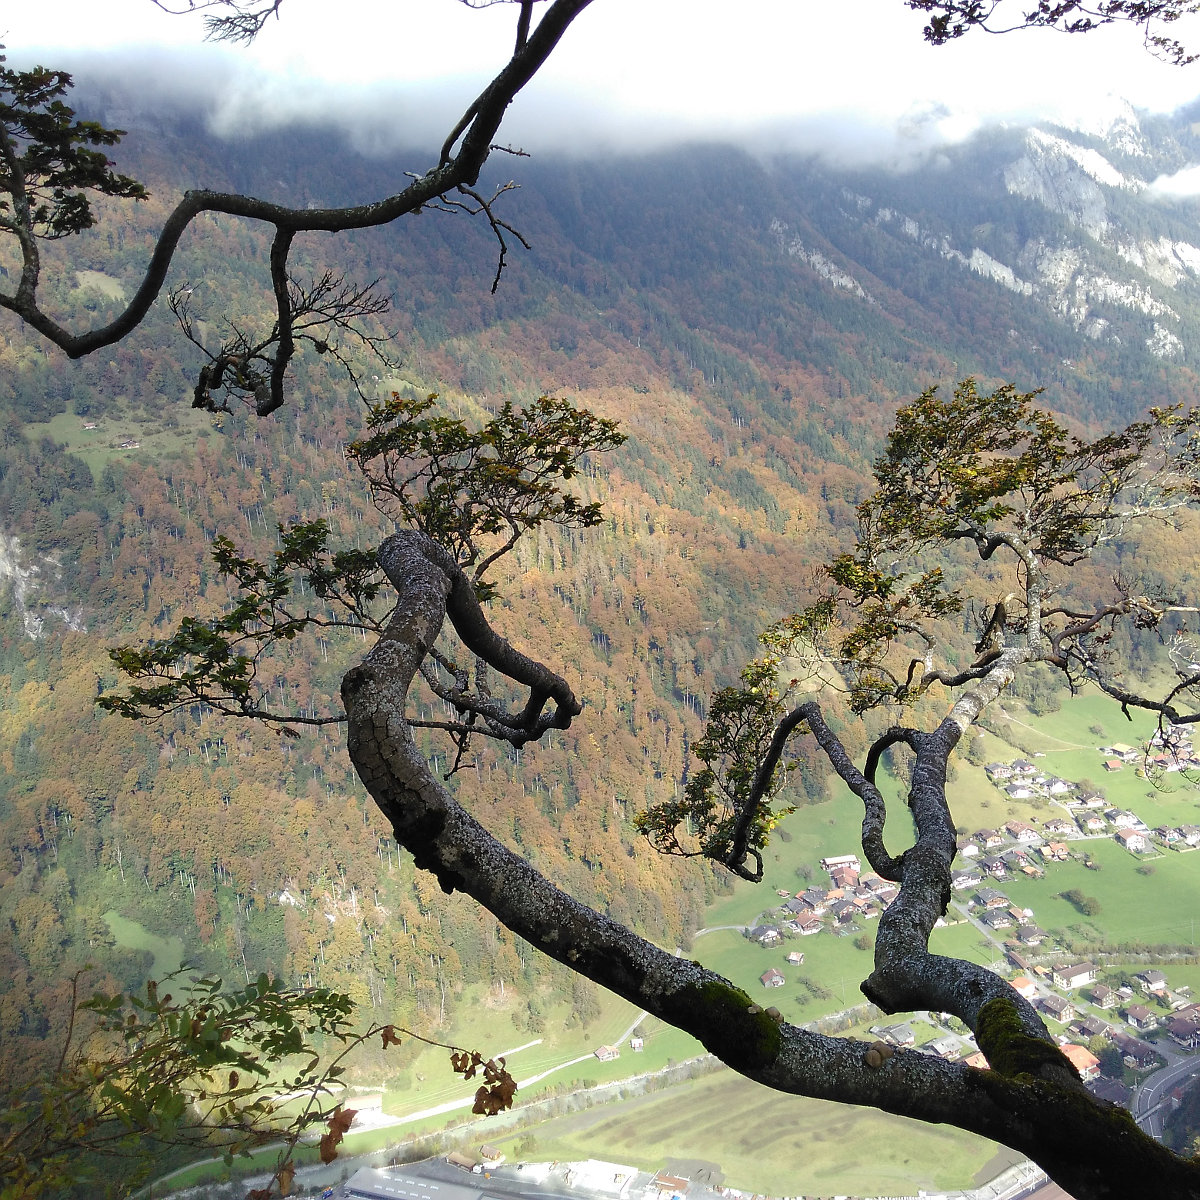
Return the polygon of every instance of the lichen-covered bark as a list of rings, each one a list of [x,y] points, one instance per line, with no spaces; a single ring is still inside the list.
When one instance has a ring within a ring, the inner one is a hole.
[[[699,964],[665,951],[563,892],[468,815],[427,767],[404,718],[408,687],[448,617],[469,648],[530,687],[532,721],[552,702],[554,722],[567,726],[580,707],[560,677],[516,651],[490,629],[461,571],[443,551],[420,534],[400,533],[385,542],[379,559],[398,593],[398,603],[378,644],[343,680],[350,755],[363,782],[420,868],[432,871],[445,891],[462,890],[541,951],[693,1035],[734,1070],[781,1091],[873,1107],[935,1123],[947,1123],[1003,1142],[1033,1158],[1079,1200],[1117,1200],[1144,1193],[1171,1200],[1200,1196],[1200,1168],[1171,1154],[1140,1132],[1127,1114],[1095,1101],[1064,1066],[1036,1015],[1002,980],[968,964],[927,954],[927,935],[945,903],[953,838],[944,796],[946,758],[959,733],[953,722],[913,739],[917,758],[911,803],[918,830],[917,844],[904,854],[901,893],[880,922],[876,968],[865,988],[891,1007],[914,1006],[956,1012],[980,1031],[981,1044],[1011,1073],[980,1071],[914,1051],[900,1052],[874,1066],[863,1041],[824,1037],[777,1021],[754,1005],[747,994]]]

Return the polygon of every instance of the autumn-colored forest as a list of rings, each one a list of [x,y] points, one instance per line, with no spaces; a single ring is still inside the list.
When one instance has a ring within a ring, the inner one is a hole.
[[[331,266],[393,292],[394,372],[364,364],[369,390],[438,391],[456,414],[481,420],[500,403],[560,394],[620,421],[630,440],[618,451],[588,463],[583,489],[606,508],[597,530],[533,535],[508,559],[490,617],[511,640],[565,672],[587,705],[572,729],[518,753],[474,746],[454,784],[475,811],[562,884],[668,945],[684,945],[723,880],[695,863],[663,859],[632,835],[632,817],[685,781],[708,695],[753,655],[756,631],[806,598],[866,493],[869,466],[898,400],[957,373],[1049,386],[1048,403],[1094,427],[1196,388],[1188,368],[1087,343],[983,279],[907,271],[888,246],[834,220],[819,234],[812,223],[835,184],[808,166],[772,173],[734,153],[712,149],[619,164],[521,163],[524,188],[501,201],[534,248],[513,257],[493,298],[494,247],[485,228],[460,214],[431,212],[375,234],[305,240],[296,262],[314,273]],[[97,695],[120,685],[106,648],[165,636],[182,616],[216,613],[230,598],[208,555],[218,533],[262,557],[277,546],[276,524],[324,517],[343,546],[371,546],[387,531],[342,448],[362,433],[363,403],[321,360],[297,360],[291,404],[272,418],[194,413],[188,406],[200,360],[161,304],[133,338],[72,365],[7,320],[0,325],[0,525],[10,577],[0,600],[0,1039],[7,1061],[35,1072],[56,1048],[69,976],[90,963],[94,985],[139,986],[151,968],[148,952],[118,948],[103,914],[114,909],[156,933],[181,935],[189,961],[230,978],[262,970],[337,987],[394,1020],[449,1031],[465,985],[505,986],[527,999],[516,1020],[536,1030],[548,989],[572,991],[577,1021],[596,1007],[588,986],[548,967],[464,900],[444,897],[399,854],[349,769],[337,725],[293,739],[197,710],[136,724],[96,709]],[[106,209],[97,230],[47,252],[58,263],[51,295],[71,326],[94,323],[136,284],[158,223],[183,186],[233,187],[307,204],[378,195],[409,161],[361,159],[323,133],[220,144],[166,114],[129,136],[118,161],[153,193],[137,208]],[[171,283],[192,285],[204,336],[218,338],[222,321],[264,320],[266,244],[260,232],[229,219],[206,219],[186,240]],[[263,670],[275,708],[318,715],[332,711],[340,676],[365,646],[357,637],[307,632]],[[777,211],[831,251],[852,246],[870,276],[874,307],[836,291],[762,232]],[[821,771],[807,766],[794,776],[795,802],[823,792]],[[1156,556],[1159,570],[1187,578],[1195,566]],[[23,588],[10,579],[16,559],[37,575]],[[1039,347],[1007,334],[1037,328]],[[868,733],[849,727],[847,741],[861,748]]]

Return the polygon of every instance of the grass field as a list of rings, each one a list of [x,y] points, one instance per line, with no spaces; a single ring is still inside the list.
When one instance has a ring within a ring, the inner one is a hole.
[[[782,1095],[725,1070],[675,1087],[557,1118],[496,1141],[510,1147],[530,1135],[537,1140],[532,1156],[541,1160],[568,1160],[600,1157],[654,1171],[668,1162],[715,1167],[731,1187],[777,1195],[914,1193],[919,1189],[943,1189],[970,1186],[978,1176],[995,1174],[997,1146],[980,1138],[871,1111]]]
[[[158,980],[178,969],[184,959],[184,948],[182,939],[177,936],[167,937],[152,933],[139,923],[122,915],[113,909],[103,914],[115,942],[123,948],[150,952],[154,957],[150,978]]]
[[[1141,863],[1112,840],[1097,840],[1084,843],[1101,869],[1092,871],[1075,861],[1048,866],[1044,879],[1017,878],[1005,882],[1001,888],[1018,906],[1033,908],[1037,925],[1048,930],[1085,926],[1094,928],[1100,938],[1111,943],[1134,942],[1195,944],[1193,918],[1200,909],[1200,853],[1171,853],[1149,860],[1155,872],[1147,877],[1136,872]],[[1075,889],[1101,901],[1099,914],[1087,918],[1060,896],[1061,892]]]
[[[545,1030],[539,1034],[518,1032],[514,1027],[514,1011],[523,1001],[514,994],[509,1004],[497,1004],[494,994],[483,996],[478,989],[469,989],[453,1021],[453,1042],[489,1055],[507,1055],[509,1071],[521,1082],[552,1069],[546,1079],[521,1090],[526,1099],[560,1087],[616,1080],[703,1054],[703,1048],[691,1037],[662,1023],[644,1019],[639,1029],[644,1039],[644,1051],[634,1055],[622,1037],[638,1017],[638,1009],[608,992],[600,992],[600,1015],[586,1027],[566,1022],[570,1007],[564,1002],[546,1012]],[[467,1084],[449,1071],[445,1051],[427,1047],[404,1073],[411,1083],[403,1089],[385,1092],[384,1111],[400,1116],[473,1095],[475,1084]],[[621,1058],[602,1063],[592,1055],[596,1047],[620,1043]],[[578,1057],[585,1060],[568,1066],[562,1065]],[[443,1125],[445,1117],[436,1120],[435,1127]]]
[[[65,444],[69,451],[85,461],[94,476],[98,477],[109,462],[138,459],[144,456],[156,460],[192,445],[198,436],[213,434],[212,415],[177,402],[171,406],[165,419],[150,419],[134,414],[123,401],[118,401],[116,412],[96,417],[82,417],[72,413],[60,413],[47,422],[31,423],[24,426],[24,434],[35,443],[46,436],[59,444]],[[123,448],[121,442],[138,442],[137,448]],[[95,422],[96,429],[85,429],[85,423]]]
[[[872,970],[872,953],[853,946],[854,936],[838,937],[826,932],[785,942],[776,947],[764,948],[733,931],[718,931],[697,939],[692,952],[695,958],[744,989],[758,1002],[778,1007],[789,1021],[802,1024],[828,1013],[864,1002],[857,985]],[[783,972],[787,982],[781,987],[766,989],[759,978],[770,966]],[[814,996],[801,982],[802,977],[809,979],[830,993],[825,999]],[[798,966],[788,965],[785,954],[793,950],[805,953],[805,962]],[[873,922],[866,922],[863,931],[874,937]]]

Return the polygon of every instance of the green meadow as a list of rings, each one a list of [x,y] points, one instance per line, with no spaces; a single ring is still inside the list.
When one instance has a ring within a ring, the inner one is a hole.
[[[82,416],[69,412],[60,413],[48,421],[26,424],[22,432],[34,443],[47,437],[86,462],[94,477],[98,477],[110,462],[135,460],[145,457],[157,460],[193,445],[197,437],[214,434],[212,415],[173,401],[160,418],[135,413],[122,398],[118,398],[112,410],[96,416]],[[85,428],[92,423],[96,428]]]
[[[127,917],[112,909],[102,914],[115,943],[122,948],[148,952],[154,957],[149,977],[158,980],[179,969],[184,959],[184,945],[180,936],[165,936],[153,933],[138,922]]]
[[[1049,931],[1066,929],[1110,945],[1131,942],[1195,944],[1193,916],[1200,910],[1200,853],[1169,853],[1153,858],[1133,857],[1111,838],[1083,842],[1100,870],[1091,870],[1078,861],[1049,865],[1043,879],[1016,877],[998,886],[1019,906],[1033,909],[1036,924]],[[1100,912],[1090,917],[1084,916],[1060,894],[1076,889],[1100,902]],[[1146,863],[1153,867],[1153,875],[1138,874],[1137,867]]]
[[[873,1111],[784,1095],[723,1070],[658,1092],[621,1100],[558,1118],[494,1139],[509,1152],[520,1142],[524,1157],[539,1160],[574,1160],[597,1157],[653,1171],[668,1165],[677,1170],[706,1166],[715,1169],[729,1186],[770,1195],[903,1194],[962,1187],[991,1177],[1016,1157],[982,1138]]]

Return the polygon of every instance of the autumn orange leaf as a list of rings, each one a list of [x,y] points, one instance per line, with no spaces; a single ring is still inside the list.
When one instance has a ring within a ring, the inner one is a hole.
[[[293,1163],[289,1161],[280,1169],[276,1177],[278,1181],[280,1196],[285,1197],[291,1194],[293,1181],[295,1172],[295,1167]]]
[[[319,1152],[322,1162],[327,1164],[333,1161],[337,1156],[337,1147],[352,1124],[358,1110],[345,1110],[338,1106],[328,1119],[329,1131],[321,1137],[319,1145]]]
[[[331,1132],[336,1132],[344,1135],[350,1128],[358,1110],[342,1109],[340,1105],[329,1118],[329,1127]]]

